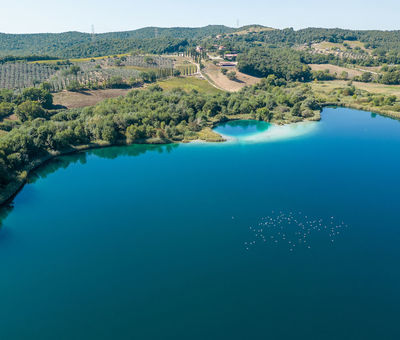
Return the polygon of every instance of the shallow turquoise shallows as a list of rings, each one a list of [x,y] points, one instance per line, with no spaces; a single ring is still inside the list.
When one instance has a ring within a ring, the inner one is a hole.
[[[217,131],[228,137],[227,143],[114,147],[59,158],[43,167],[15,198],[12,209],[3,210],[0,236],[0,339],[241,339],[400,339],[399,313],[400,293],[400,125],[398,121],[355,110],[330,108],[323,111],[321,122],[283,126],[243,121],[219,127]]]

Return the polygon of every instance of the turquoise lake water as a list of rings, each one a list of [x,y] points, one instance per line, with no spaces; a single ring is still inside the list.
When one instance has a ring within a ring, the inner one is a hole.
[[[0,339],[336,339],[399,339],[400,269],[400,122],[361,111],[328,108],[323,111],[321,122],[283,126],[243,121],[219,127],[217,131],[229,137],[228,143],[115,147],[67,156],[51,162],[37,172],[15,199],[12,208],[2,210],[0,237]]]

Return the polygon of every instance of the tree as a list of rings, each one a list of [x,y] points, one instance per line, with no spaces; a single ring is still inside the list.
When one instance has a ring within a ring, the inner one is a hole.
[[[24,101],[28,100],[33,101],[37,101],[45,108],[49,109],[52,107],[53,101],[53,96],[46,90],[38,88],[27,88],[23,90],[22,94],[22,98]]]
[[[42,107],[39,102],[35,101],[27,100],[19,105],[16,109],[16,113],[18,117],[21,121],[25,121],[30,120],[41,117],[45,117],[45,111]]]
[[[153,64],[155,63],[153,58],[149,56],[147,56],[144,58],[144,62],[147,64]]]
[[[83,86],[76,80],[72,81],[71,81],[66,88],[69,91],[74,92],[78,92],[83,90]]]
[[[140,78],[143,82],[148,83],[155,82],[157,80],[157,76],[155,72],[154,71],[150,71],[148,72],[141,72],[139,75]]]
[[[103,140],[108,142],[113,143],[116,141],[117,137],[117,132],[114,127],[110,124],[108,124],[104,126],[102,130],[102,138]]]
[[[224,75],[226,75],[228,71],[226,68],[221,68],[221,73]]]
[[[291,114],[294,116],[300,117],[301,115],[301,103],[299,102],[297,103],[296,103],[293,107],[291,111]]]
[[[75,65],[74,65],[70,67],[69,72],[71,74],[75,76],[76,78],[77,76],[77,75],[81,70],[81,68],[79,66]]]
[[[1,102],[0,105],[0,118],[2,118],[8,116],[12,114],[14,109],[14,105],[10,103],[5,102]]]
[[[126,132],[126,136],[128,140],[130,143],[136,140],[141,139],[145,137],[145,127],[143,126],[131,125],[127,128]]]
[[[340,76],[341,76],[342,79],[347,80],[349,75],[348,72],[344,71],[342,71]]]
[[[371,73],[369,72],[364,72],[361,76],[361,81],[364,82],[371,82],[373,78]]]
[[[52,88],[51,84],[47,82],[43,82],[40,86],[41,89],[50,93],[52,89]]]
[[[106,83],[106,87],[109,88],[124,88],[128,87],[128,84],[124,81],[122,77],[118,76],[112,76]]]
[[[236,77],[236,73],[235,71],[231,71],[226,74],[228,78],[229,79],[233,81],[238,79]]]

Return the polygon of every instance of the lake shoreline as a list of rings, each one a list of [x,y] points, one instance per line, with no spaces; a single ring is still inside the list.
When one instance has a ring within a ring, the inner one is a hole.
[[[79,153],[79,152],[118,146],[141,145],[157,145],[180,144],[184,144],[199,141],[199,139],[190,141],[179,141],[181,142],[167,140],[161,141],[156,140],[152,141],[148,141],[132,143],[121,142],[113,143],[93,143],[70,148],[62,151],[58,151],[40,158],[33,162],[28,168],[24,169],[24,174],[16,181],[12,182],[6,186],[0,196],[0,208],[9,205],[28,182],[30,176],[35,171],[49,162],[59,157]],[[220,141],[204,141],[205,143],[212,142],[214,143],[219,142],[225,142],[222,136]]]
[[[361,105],[349,103],[327,102],[320,105],[324,108],[327,107],[340,107],[358,110],[372,113],[381,115],[387,117],[400,120],[400,113],[390,111],[382,110],[376,108],[372,108],[364,107]]]
[[[11,204],[14,199],[27,183],[31,174],[46,163],[58,157],[74,154],[79,152],[116,146],[143,145],[143,144],[152,145],[184,144],[191,143],[195,143],[200,141],[206,143],[222,143],[230,141],[226,137],[211,130],[219,124],[239,120],[257,120],[248,115],[242,114],[231,117],[227,120],[223,121],[218,121],[212,122],[210,126],[205,128],[199,132],[201,138],[190,140],[175,141],[166,139],[152,138],[144,140],[139,140],[134,143],[127,143],[126,140],[121,140],[114,143],[103,142],[86,144],[75,147],[71,147],[65,150],[51,153],[32,162],[30,166],[24,169],[22,174],[19,179],[8,184],[0,195],[0,208]],[[321,121],[320,111],[318,116],[308,119],[303,119],[298,122],[272,122],[272,124],[281,125],[287,125],[310,121]]]

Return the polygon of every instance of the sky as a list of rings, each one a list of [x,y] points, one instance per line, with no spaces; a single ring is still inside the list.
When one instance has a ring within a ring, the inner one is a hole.
[[[148,26],[171,27],[197,27],[212,24],[220,24],[236,27],[238,19],[240,26],[251,24],[259,24],[276,28],[292,27],[296,29],[308,27],[336,27],[354,29],[367,29],[396,30],[400,29],[400,0],[337,0],[333,1],[299,0],[209,0],[194,1],[186,0],[88,0],[0,0],[0,32],[9,33],[31,33],[77,31],[90,32],[93,24],[96,33],[130,30]]]

